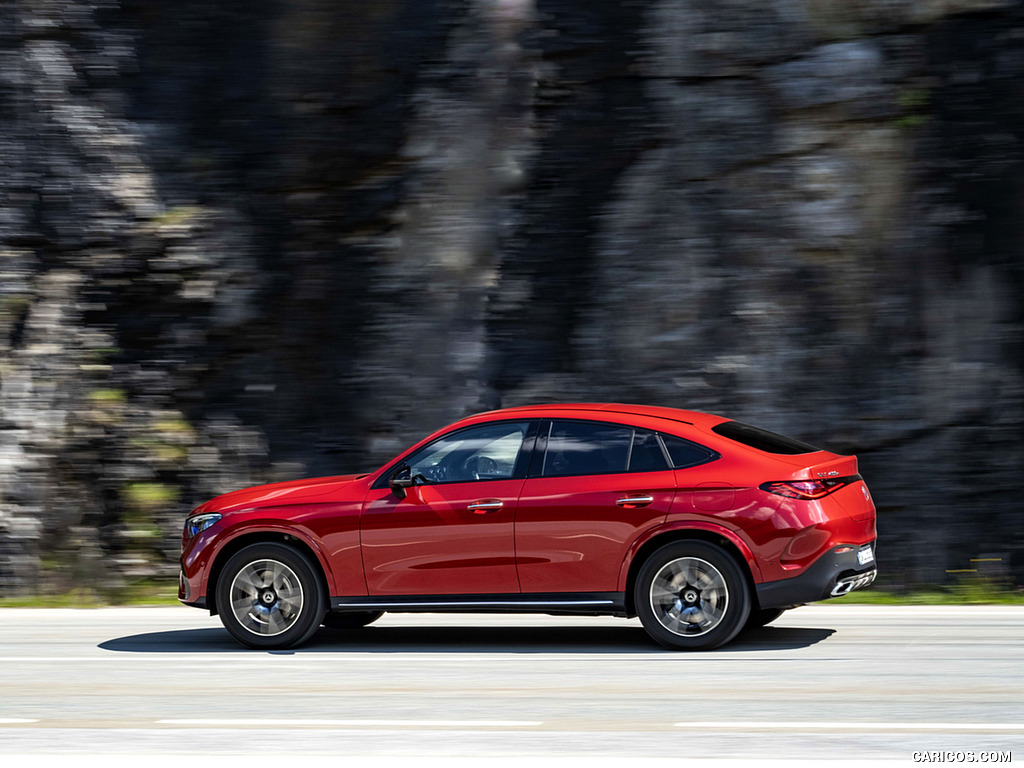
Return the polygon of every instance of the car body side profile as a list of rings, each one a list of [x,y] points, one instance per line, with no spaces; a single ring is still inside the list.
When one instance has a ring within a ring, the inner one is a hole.
[[[183,535],[179,600],[220,615],[228,632],[246,646],[263,649],[293,647],[306,641],[322,626],[356,629],[389,612],[516,612],[637,617],[653,639],[674,650],[708,650],[728,642],[746,627],[766,625],[788,608],[842,595],[871,583],[875,576],[875,507],[853,456],[839,455],[719,416],[670,408],[613,404],[567,404],[510,408],[471,416],[433,433],[372,473],[276,483],[227,493],[197,507],[187,517]]]

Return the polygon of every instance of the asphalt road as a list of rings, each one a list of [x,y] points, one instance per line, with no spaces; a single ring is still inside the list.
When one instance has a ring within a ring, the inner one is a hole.
[[[186,607],[79,610],[0,609],[0,755],[153,755],[258,756],[261,764],[273,763],[274,755],[347,755],[419,758],[544,756],[678,758],[894,759],[909,762],[916,751],[1009,752],[1024,761],[1024,607],[878,607],[834,604],[803,607],[713,653],[675,654],[650,643],[637,622],[618,619],[414,614],[391,614],[359,631],[322,631],[309,646],[290,652],[256,652],[237,647],[214,617]]]

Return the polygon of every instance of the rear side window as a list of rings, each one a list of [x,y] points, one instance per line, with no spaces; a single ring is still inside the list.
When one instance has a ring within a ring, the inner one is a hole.
[[[748,446],[768,453],[789,455],[793,455],[817,452],[821,449],[807,443],[791,438],[779,435],[763,429],[734,421],[730,421],[718,425],[712,428],[714,432],[722,436]]]
[[[630,454],[628,470],[632,472],[649,472],[667,470],[669,467],[664,453],[659,442],[658,437],[655,433],[637,429],[634,433],[633,443]]]
[[[626,471],[633,433],[631,428],[605,424],[581,422],[555,422],[551,424],[542,474],[546,476],[600,474],[622,472]]]
[[[662,439],[672,462],[674,468],[687,468],[708,462],[719,457],[718,454],[704,447],[680,438],[668,435],[662,435]]]
[[[557,476],[593,475],[629,472],[655,472],[698,465],[717,459],[720,455],[711,450],[683,439],[617,424],[576,421],[552,421],[549,427],[541,474],[548,477]]]

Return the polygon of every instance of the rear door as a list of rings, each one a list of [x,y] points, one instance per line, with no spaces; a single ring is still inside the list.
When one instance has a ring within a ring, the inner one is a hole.
[[[524,593],[617,592],[620,569],[629,547],[643,531],[663,522],[670,510],[675,492],[674,475],[659,437],[653,432],[620,424],[568,419],[542,422],[530,472],[520,496],[515,523],[515,542],[520,586]]]

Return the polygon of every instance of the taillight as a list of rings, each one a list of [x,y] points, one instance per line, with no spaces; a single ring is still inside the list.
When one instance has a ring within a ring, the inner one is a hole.
[[[778,481],[764,483],[758,487],[762,490],[789,498],[805,500],[816,500],[824,497],[847,485],[862,480],[860,474],[848,477],[806,480]]]

